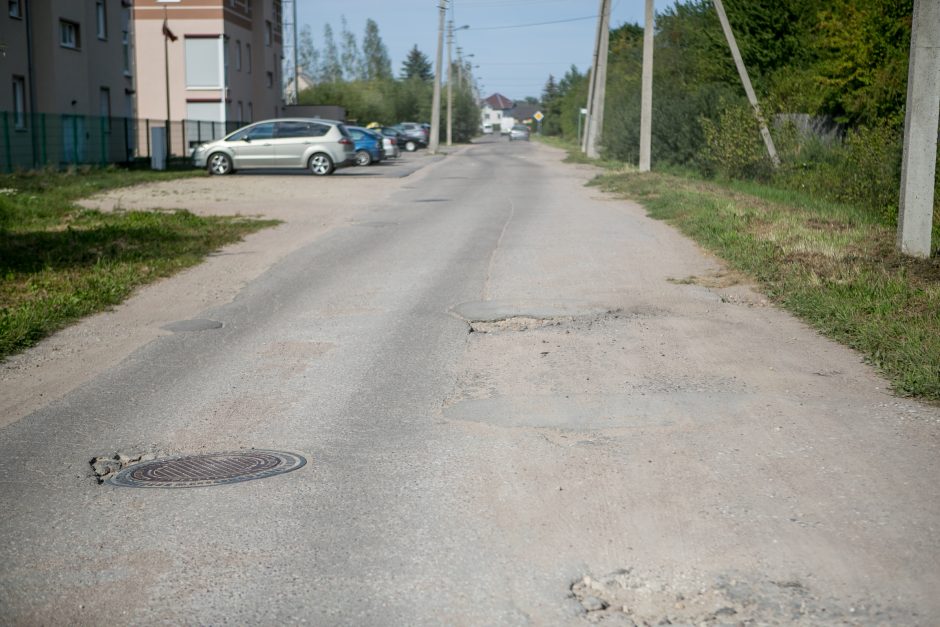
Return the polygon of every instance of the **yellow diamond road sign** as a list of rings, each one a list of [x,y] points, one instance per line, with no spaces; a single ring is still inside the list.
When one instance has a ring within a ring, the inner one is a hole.
[[[544,115],[539,111],[540,112],[536,112],[533,117],[538,121],[540,122],[544,117]]]

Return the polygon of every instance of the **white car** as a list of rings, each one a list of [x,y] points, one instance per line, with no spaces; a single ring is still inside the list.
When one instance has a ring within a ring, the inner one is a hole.
[[[329,175],[337,168],[355,165],[355,150],[353,141],[348,131],[341,122],[321,119],[291,118],[260,121],[242,128],[221,139],[197,146],[192,153],[193,162],[196,167],[205,167],[212,175],[226,175],[241,169],[274,168],[307,168],[315,175]]]
[[[382,135],[383,147],[385,154],[387,158],[394,158],[396,159],[400,157],[401,153],[400,149],[394,139],[388,136]]]

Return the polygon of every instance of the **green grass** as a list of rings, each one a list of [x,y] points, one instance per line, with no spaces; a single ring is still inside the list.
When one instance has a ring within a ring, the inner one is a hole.
[[[667,221],[725,260],[733,268],[754,277],[764,292],[774,301],[804,319],[821,332],[859,351],[891,381],[896,393],[940,401],[940,259],[917,260],[895,252],[895,229],[865,210],[759,184],[739,182],[717,183],[671,173],[611,173],[600,176],[595,183],[605,189],[640,201],[653,217]]]
[[[0,359],[28,347],[55,331],[84,316],[105,310],[127,298],[135,288],[199,263],[208,254],[253,232],[277,222],[226,217],[200,217],[186,211],[120,211],[111,213],[85,209],[74,204],[75,200],[104,190],[141,183],[203,175],[199,173],[128,171],[109,168],[75,170],[68,172],[33,172],[0,176]]]
[[[728,262],[729,267],[753,277],[762,291],[776,303],[794,313],[822,333],[853,348],[889,378],[896,393],[933,401],[940,401],[940,257],[923,260],[900,255],[895,249],[896,227],[876,211],[827,200],[819,195],[747,181],[709,181],[696,172],[670,166],[644,175],[622,164],[587,160],[571,142],[551,140],[545,143],[570,150],[570,162],[594,163],[609,170],[593,182],[604,189],[637,200],[645,206],[652,217],[667,221]],[[940,230],[935,225],[932,250],[940,250]]]

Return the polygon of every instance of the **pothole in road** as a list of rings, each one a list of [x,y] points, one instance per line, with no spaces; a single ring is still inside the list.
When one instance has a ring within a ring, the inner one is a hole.
[[[213,453],[157,459],[141,460],[99,479],[99,483],[106,482],[114,486],[141,488],[184,488],[222,485],[265,478],[297,470],[306,464],[306,459],[299,454],[280,451],[254,449],[241,451]]]
[[[506,331],[513,331],[517,332],[552,326],[557,326],[572,319],[568,318],[537,318],[525,316],[519,316],[493,321],[468,321],[471,333],[492,333]]]
[[[868,599],[856,601],[821,597],[800,581],[775,581],[719,576],[704,586],[689,578],[666,583],[639,576],[630,568],[598,578],[586,576],[571,585],[571,594],[580,604],[584,617],[591,623],[645,627],[682,624],[711,626],[718,625],[798,625],[802,626],[909,623],[914,617],[910,613],[882,607]]]
[[[468,324],[471,333],[487,333],[527,331],[541,328],[562,326],[571,331],[585,331],[610,321],[645,319],[660,317],[670,314],[667,310],[648,304],[639,304],[626,308],[599,307],[591,304],[574,301],[523,304],[507,301],[480,301],[460,304],[452,308],[451,312]]]
[[[92,474],[98,484],[102,484],[112,476],[129,467],[139,463],[157,459],[157,453],[142,453],[132,454],[116,453],[112,455],[100,456],[88,460],[92,470]]]
[[[185,332],[195,332],[219,329],[224,326],[222,322],[208,319],[194,319],[175,322],[163,326],[162,329],[176,333]]]

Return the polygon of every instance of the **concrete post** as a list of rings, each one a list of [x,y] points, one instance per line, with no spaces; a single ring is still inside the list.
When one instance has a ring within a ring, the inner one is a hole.
[[[596,82],[599,63],[603,21],[602,17],[604,12],[605,0],[600,0],[594,50],[592,57],[592,65],[590,71],[590,80],[588,88],[588,96],[586,108],[587,112],[584,125],[585,131],[583,138],[580,141],[582,152],[587,152],[588,142],[588,131],[594,105],[595,91]]]
[[[452,146],[452,121],[453,93],[452,89],[453,77],[452,46],[454,34],[454,25],[452,20],[448,22],[447,49],[447,106],[446,135],[446,146]]]
[[[749,101],[754,110],[760,126],[760,131],[767,150],[774,167],[778,167],[780,163],[775,147],[762,113],[741,56],[721,0],[713,0],[718,15],[740,77]]]
[[[432,108],[432,116],[429,143],[429,154],[437,154],[439,148],[440,134],[441,100],[441,91],[443,40],[446,10],[446,0],[440,0],[439,9],[439,24],[434,83],[433,89]]]
[[[587,148],[586,153],[589,158],[600,158],[599,146],[602,134],[605,100],[607,65],[609,45],[609,27],[611,7],[611,0],[602,0],[600,43],[597,60],[593,107],[589,115],[587,138]]]
[[[909,70],[897,239],[897,248],[903,254],[924,258],[930,257],[938,128],[940,117],[940,4],[935,0],[915,0],[914,5]]]
[[[639,172],[649,172],[651,168],[651,133],[653,65],[654,21],[654,0],[645,0],[645,18],[642,72],[641,110],[640,137]]]

